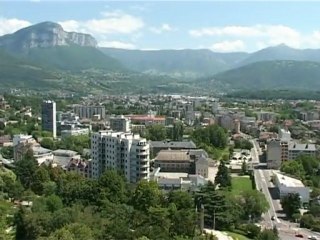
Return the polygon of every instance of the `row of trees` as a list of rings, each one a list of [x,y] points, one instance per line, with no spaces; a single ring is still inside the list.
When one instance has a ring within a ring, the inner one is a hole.
[[[148,126],[145,132],[140,133],[141,135],[145,137],[149,140],[156,141],[160,141],[168,139],[170,139],[174,141],[182,141],[184,132],[184,128],[183,123],[178,121],[174,123],[172,127],[166,127],[162,125],[152,125]]]
[[[237,139],[239,140],[235,140],[234,143],[235,144],[234,148],[239,149],[244,149],[251,150],[253,147],[252,141],[251,143],[249,140],[245,139]]]
[[[221,158],[225,160],[229,160],[229,154],[225,154],[223,155],[224,150],[227,146],[228,137],[226,131],[221,127],[217,125],[210,125],[210,126],[203,128],[201,127],[194,130],[191,135],[192,140],[195,142],[198,147],[203,149],[211,156],[215,159],[219,159]]]
[[[198,128],[194,131],[192,135],[192,139],[199,145],[212,145],[213,147],[222,149],[226,147],[227,145],[227,134],[225,130],[221,127],[217,125],[210,125],[210,126],[203,128]]]
[[[60,140],[54,140],[51,138],[42,138],[41,143],[40,141],[41,146],[52,150],[61,149],[67,149],[75,151],[82,153],[84,148],[90,148],[91,143],[90,136],[86,135],[81,135],[77,136],[71,136],[64,138]]]

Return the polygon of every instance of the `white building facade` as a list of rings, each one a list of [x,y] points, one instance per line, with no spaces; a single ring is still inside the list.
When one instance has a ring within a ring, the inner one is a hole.
[[[134,183],[140,180],[149,180],[150,174],[150,164],[149,145],[146,139],[142,138],[138,135],[130,133],[107,131],[101,131],[94,134],[91,138],[91,147],[92,157],[91,172],[92,178],[97,178],[107,169],[111,169],[121,171],[129,182]]]
[[[295,193],[299,194],[301,203],[308,203],[310,199],[310,190],[309,188],[304,186],[304,185],[300,180],[293,178],[287,176],[279,173],[274,173],[274,180],[275,184],[279,191],[280,197],[281,198],[291,193]]]
[[[110,120],[110,126],[111,130],[115,131],[126,132],[130,132],[131,130],[131,123],[130,119],[121,115],[122,116],[111,117]]]

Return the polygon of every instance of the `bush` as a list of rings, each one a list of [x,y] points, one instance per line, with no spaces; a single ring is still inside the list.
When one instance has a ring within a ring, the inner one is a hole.
[[[259,234],[261,230],[261,228],[254,224],[251,223],[247,225],[246,228],[246,236],[250,238],[256,238]]]

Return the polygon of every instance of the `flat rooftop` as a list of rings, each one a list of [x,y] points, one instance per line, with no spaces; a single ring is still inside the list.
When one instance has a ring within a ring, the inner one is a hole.
[[[150,141],[150,146],[154,148],[172,148],[189,149],[196,149],[196,146],[194,142],[192,141]]]
[[[155,161],[189,161],[191,160],[190,155],[188,151],[189,150],[161,150],[158,154],[155,159]]]
[[[316,151],[316,147],[315,144],[307,144],[297,143],[291,142],[289,145],[289,150],[292,151]]]
[[[287,176],[279,173],[275,173],[276,178],[277,178],[279,183],[281,184],[279,185],[282,185],[286,187],[305,187],[303,183],[300,180],[290,177]]]

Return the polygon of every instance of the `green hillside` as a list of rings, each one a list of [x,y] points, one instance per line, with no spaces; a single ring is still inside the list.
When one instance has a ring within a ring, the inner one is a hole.
[[[61,70],[65,70],[75,72],[83,70],[92,69],[98,69],[108,71],[125,71],[125,68],[115,59],[104,54],[100,51],[95,48],[89,47],[83,47],[73,45],[75,46],[59,46],[48,48],[35,48],[30,50],[24,57],[40,64],[51,68],[55,68]]]
[[[320,62],[320,50],[318,49],[298,49],[292,48],[283,44],[279,45],[265,48],[250,54],[249,56],[242,61],[234,66],[234,67],[238,66],[238,67],[246,65],[251,63],[263,61],[285,60],[302,61],[307,61]]]
[[[192,49],[176,50],[131,50],[108,48],[99,48],[102,52],[116,59],[129,69],[141,72],[147,72],[155,75],[164,74],[176,77],[185,78],[191,78],[211,75],[231,68],[231,66],[243,60],[247,55],[247,53],[216,53],[206,49],[190,50]]]
[[[57,76],[45,70],[38,66],[31,64],[28,62],[18,58],[12,56],[0,50],[0,84],[2,88],[28,88],[32,86],[35,88],[49,88],[53,86],[54,80],[59,78]]]
[[[216,75],[212,78],[204,80],[202,84],[218,84],[223,85],[225,89],[229,90],[252,89],[250,90],[271,89],[320,89],[320,63],[316,62],[302,61],[292,61],[282,60],[280,61],[270,61],[253,63],[239,68],[230,70]]]

